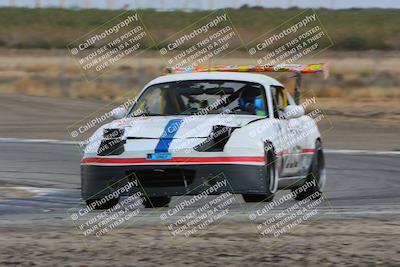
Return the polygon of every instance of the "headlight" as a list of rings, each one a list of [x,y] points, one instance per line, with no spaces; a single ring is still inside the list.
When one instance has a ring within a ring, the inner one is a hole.
[[[115,155],[119,155],[123,153],[124,152],[124,148],[125,140],[121,140],[124,133],[124,129],[104,129],[103,135],[103,139],[102,139],[99,147],[97,153],[100,156]]]

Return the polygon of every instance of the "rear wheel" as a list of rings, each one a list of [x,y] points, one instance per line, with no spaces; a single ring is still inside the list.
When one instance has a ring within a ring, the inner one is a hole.
[[[310,168],[309,174],[307,176],[306,181],[302,186],[304,186],[308,182],[313,184],[312,186],[308,187],[304,191],[300,192],[295,196],[295,200],[302,200],[308,198],[306,197],[310,197],[313,199],[318,199],[321,197],[326,180],[325,160],[321,142],[320,140],[316,140],[316,149],[314,153],[312,162]],[[292,190],[292,192],[296,192],[294,191],[301,186],[298,187]]]
[[[265,160],[266,184],[267,190],[266,194],[241,194],[245,202],[269,202],[273,200],[274,194],[277,190],[278,186],[278,172],[276,167],[275,154],[272,149],[265,149]],[[264,148],[272,148],[272,145],[270,143],[266,143]]]
[[[144,200],[143,204],[146,208],[150,208],[163,207],[168,205],[171,199],[171,197],[167,197],[168,196],[164,197],[146,197],[145,202]]]
[[[109,209],[113,207],[118,204],[119,200],[119,196],[118,198],[114,198],[110,199],[109,200],[104,202],[104,200],[102,199],[90,199],[86,200],[86,204],[90,207],[91,207],[95,210],[100,210]]]

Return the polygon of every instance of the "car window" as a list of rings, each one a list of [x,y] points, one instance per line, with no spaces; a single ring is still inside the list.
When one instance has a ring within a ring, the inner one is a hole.
[[[277,118],[281,117],[284,110],[289,103],[288,93],[286,91],[284,87],[278,86],[271,86],[271,92],[273,103],[274,117]]]
[[[161,103],[164,98],[161,97],[162,92],[161,88],[156,88],[153,90],[149,91],[145,100],[146,101],[142,101],[139,106],[140,110],[146,110],[150,109],[154,112],[159,114],[162,108],[162,103]]]
[[[216,114],[220,113],[241,114],[267,116],[267,104],[265,90],[263,86],[256,83],[236,81],[216,80],[198,80],[194,81],[180,81],[153,85],[146,89],[130,112],[131,116],[144,115],[189,115],[202,113],[205,114]]]
[[[296,105],[296,104],[293,98],[290,94],[290,93],[285,90],[286,92],[288,103],[288,105]]]

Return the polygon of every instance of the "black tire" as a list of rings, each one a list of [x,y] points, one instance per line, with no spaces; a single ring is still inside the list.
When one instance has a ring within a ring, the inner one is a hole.
[[[146,198],[143,204],[145,207],[146,208],[152,208],[168,206],[169,203],[171,199],[171,197],[166,196],[164,197],[150,197]]]
[[[274,151],[271,143],[267,142],[263,147],[269,149],[264,149],[265,153],[265,161],[266,177],[265,182],[266,180],[266,190],[267,190],[266,194],[242,194],[244,201],[249,203],[260,202],[268,202],[272,201],[278,186],[278,181],[277,176],[278,174],[276,170],[276,160]]]
[[[316,142],[316,149],[314,153],[312,162],[310,168],[309,174],[307,176],[305,183],[315,181],[315,186],[308,187],[306,190],[299,193],[293,198],[299,201],[308,198],[306,197],[310,197],[313,199],[319,199],[322,195],[322,190],[324,186],[326,177],[325,176],[325,162],[324,155],[320,139],[318,140]],[[292,189],[292,193],[298,188],[302,186]]]
[[[113,198],[108,201],[107,200],[104,204],[98,205],[96,205],[92,208],[95,210],[100,210],[109,209],[113,207],[118,204],[119,200],[119,196],[118,198]],[[86,204],[91,207],[92,207],[93,203],[95,203],[97,200],[98,202],[101,200],[97,199],[88,199],[87,201],[86,199]]]
[[[249,194],[242,194],[242,196],[245,202],[249,203],[262,202],[269,202],[273,200],[273,195],[271,196],[266,195],[266,194],[261,195]]]

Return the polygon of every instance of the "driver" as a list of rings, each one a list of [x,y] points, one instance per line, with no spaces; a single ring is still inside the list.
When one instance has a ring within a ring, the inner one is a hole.
[[[257,115],[264,116],[266,115],[265,109],[264,100],[261,93],[261,89],[257,87],[251,86],[247,86],[242,89],[242,92],[239,99],[239,109],[243,111],[247,112],[253,115]]]

